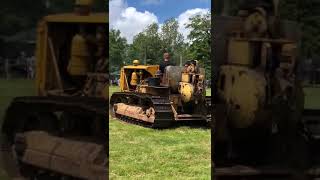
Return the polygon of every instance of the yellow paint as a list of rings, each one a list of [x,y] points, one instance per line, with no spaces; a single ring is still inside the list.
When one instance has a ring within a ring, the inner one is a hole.
[[[45,84],[46,74],[46,70],[47,66],[46,65],[47,47],[47,40],[46,42],[47,36],[47,28],[46,23],[45,21],[41,21],[38,23],[37,34],[36,53],[37,60],[36,63],[36,93],[39,95],[44,95]]]
[[[44,21],[48,22],[48,23],[52,22],[61,23],[89,23],[87,24],[96,23],[104,24],[108,23],[109,19],[108,18],[108,14],[106,13],[90,13],[89,15],[85,16],[81,16],[74,13],[63,13],[65,14],[49,15],[45,17],[44,16]]]
[[[107,29],[108,19],[108,13],[91,13],[88,15],[78,15],[74,13],[60,13],[62,14],[49,15],[44,17],[38,24],[37,30],[36,53],[37,64],[36,65],[36,89],[38,95],[46,95],[46,91],[53,85],[55,80],[51,78],[54,72],[52,71],[50,59],[49,60],[50,54],[48,50],[48,38],[49,34],[48,32],[53,30],[49,30],[50,24],[54,23],[55,25],[62,24],[72,24],[70,25],[84,24],[105,25]],[[54,42],[60,39],[53,39]]]
[[[181,81],[184,82],[188,83],[190,81],[190,77],[188,73],[182,73]]]
[[[133,63],[134,66],[136,66],[140,64],[139,60],[134,60]]]
[[[256,111],[260,109],[265,97],[265,90],[266,82],[264,76],[260,73],[246,67],[240,66],[233,66],[227,65],[221,67],[221,75],[225,75],[225,83],[224,90],[221,89],[221,87],[218,87],[218,91],[222,96],[227,103],[228,107],[233,111],[228,115],[231,115],[231,120],[234,126],[238,128],[243,128],[247,127],[251,125],[256,121]]]
[[[192,84],[183,82],[180,82],[180,90],[181,98],[183,102],[187,102],[186,103],[191,101],[194,93],[194,86]]]
[[[91,6],[93,4],[94,0],[76,0],[75,5],[86,6]]]
[[[84,37],[79,34],[76,34],[73,39],[71,45],[71,58],[69,62],[68,69],[68,73],[69,71],[70,75],[87,75],[85,74],[89,72],[90,65],[89,58],[88,46]]]
[[[138,76],[136,72],[133,72],[131,76],[130,86],[131,85],[136,86],[137,85],[139,80]]]
[[[132,83],[127,81],[129,81],[130,74],[125,74],[129,71],[145,71],[151,75],[153,77],[155,77],[156,72],[159,70],[159,65],[129,65],[121,68],[120,77],[120,89],[122,92],[125,91],[129,91],[129,83]]]
[[[229,60],[228,58],[229,63],[234,64],[247,65],[251,64],[250,59],[251,59],[250,56],[251,52],[250,51],[250,46],[249,42],[245,41],[234,40],[230,40],[228,49],[229,55]]]

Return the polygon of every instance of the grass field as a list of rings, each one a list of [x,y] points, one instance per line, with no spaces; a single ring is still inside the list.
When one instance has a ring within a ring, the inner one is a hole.
[[[127,124],[111,118],[109,122],[109,143],[110,147],[109,152],[110,162],[109,170],[111,179],[210,179],[211,163],[211,156],[210,129],[195,129],[188,127],[182,127],[174,129],[162,130],[156,130],[140,127],[135,125]],[[119,89],[115,87],[110,87],[110,94],[111,94]]]
[[[8,80],[0,79],[0,120],[1,123],[6,109],[12,99],[13,98],[17,96],[23,96],[34,95],[34,81],[30,80],[20,79]],[[5,172],[1,170],[2,159],[0,157],[0,180],[4,180],[8,179]]]
[[[320,109],[320,87],[315,88],[314,86],[314,88],[310,87],[306,88],[304,88],[305,98],[306,96],[305,101],[305,108],[310,109]]]
[[[35,91],[34,88],[34,84],[32,80],[18,79],[8,80],[0,79],[0,118],[2,119],[3,116],[6,108],[9,104],[12,99],[13,98],[17,96],[23,96],[34,95]]]

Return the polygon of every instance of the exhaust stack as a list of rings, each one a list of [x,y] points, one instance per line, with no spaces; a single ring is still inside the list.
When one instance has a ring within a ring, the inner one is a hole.
[[[74,12],[79,15],[85,15],[83,16],[89,15],[91,11],[92,5],[94,2],[94,0],[76,0],[75,3],[75,5]]]
[[[280,0],[273,0],[274,11],[274,15],[277,16],[278,16],[278,14],[279,4]]]

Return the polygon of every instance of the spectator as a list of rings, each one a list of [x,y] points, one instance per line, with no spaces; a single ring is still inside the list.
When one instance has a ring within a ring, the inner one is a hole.
[[[27,66],[27,78],[32,79],[34,78],[34,73],[35,75],[34,71],[35,65],[35,57],[33,56],[31,57],[30,57],[26,59],[27,63],[26,62]]]

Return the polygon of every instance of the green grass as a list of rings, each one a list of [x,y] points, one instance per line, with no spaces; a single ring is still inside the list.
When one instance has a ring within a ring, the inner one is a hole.
[[[112,179],[210,179],[211,165],[211,135],[209,129],[195,129],[188,127],[182,127],[174,129],[162,130],[157,130],[145,128],[121,122],[117,120],[110,118],[109,125],[109,160],[110,164],[109,169],[109,177]],[[110,95],[114,92],[118,91],[118,87],[110,87]]]
[[[320,109],[320,87],[306,87],[308,88],[304,88],[305,98],[305,108],[308,109]]]
[[[11,80],[0,79],[0,124],[2,124],[3,117],[8,106],[13,98],[17,96],[23,96],[34,95],[35,90],[34,89],[34,81],[30,80],[20,79],[9,79]],[[9,179],[6,174],[1,168],[2,163],[2,159],[0,157],[0,179],[3,180]]]
[[[7,107],[10,103],[12,99],[13,98],[19,96],[24,96],[33,95],[35,94],[35,90],[34,88],[35,86],[34,81],[30,80],[20,79],[9,79],[11,80],[0,79],[0,117],[2,121],[4,114],[4,113]]]
[[[211,88],[209,89],[207,89],[206,92],[206,96],[211,96]]]

